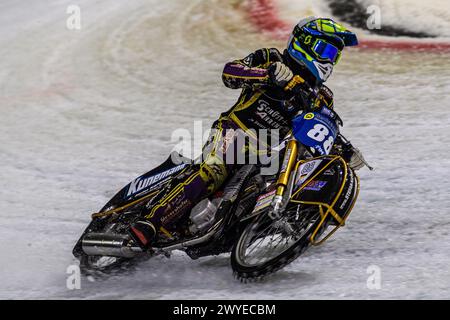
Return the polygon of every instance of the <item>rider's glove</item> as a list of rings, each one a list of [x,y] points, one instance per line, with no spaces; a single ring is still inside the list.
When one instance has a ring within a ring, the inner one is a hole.
[[[275,62],[269,66],[268,71],[269,78],[272,84],[273,84],[280,87],[285,87],[292,79],[294,75],[290,68],[281,62]]]
[[[348,165],[355,171],[360,169],[365,166],[365,161],[361,151],[357,148],[352,146],[350,150],[348,151],[352,152],[351,157],[350,155],[350,160],[348,161]]]

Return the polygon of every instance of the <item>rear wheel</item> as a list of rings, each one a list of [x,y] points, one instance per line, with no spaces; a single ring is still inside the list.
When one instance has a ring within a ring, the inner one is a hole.
[[[310,246],[310,237],[320,222],[320,214],[316,206],[305,207],[294,205],[290,205],[285,211],[281,218],[275,220],[269,217],[269,211],[263,213],[247,226],[240,236],[232,251],[231,260],[233,270],[236,277],[242,281],[257,280],[277,271],[285,266],[300,256]],[[319,235],[323,232],[326,227],[326,223],[319,231]]]
[[[94,225],[85,232],[78,242],[74,250],[74,255],[80,260],[80,268],[83,273],[87,275],[101,274],[103,273],[107,274],[128,268],[138,260],[139,255],[127,257],[126,255],[122,256],[113,254],[109,255],[104,251],[113,250],[118,250],[116,246],[121,245],[121,241],[128,238],[124,233],[127,229],[130,222],[126,221],[108,222],[99,223],[94,220]],[[87,241],[88,247],[93,248],[99,247],[104,249],[100,250],[101,254],[91,253],[84,248],[84,241]],[[123,221],[127,218],[124,214]]]
[[[123,268],[127,268],[131,262],[131,259],[122,258],[118,257],[100,256],[93,256],[83,255],[80,260],[80,267],[82,272],[87,275],[93,274],[104,273],[110,273]]]

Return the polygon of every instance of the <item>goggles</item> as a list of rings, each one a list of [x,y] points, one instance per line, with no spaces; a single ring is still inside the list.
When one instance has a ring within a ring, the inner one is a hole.
[[[341,54],[338,48],[333,45],[328,43],[328,42],[318,39],[316,41],[312,47],[312,51],[319,57],[324,60],[326,60],[334,64],[336,64],[337,63],[339,59]]]

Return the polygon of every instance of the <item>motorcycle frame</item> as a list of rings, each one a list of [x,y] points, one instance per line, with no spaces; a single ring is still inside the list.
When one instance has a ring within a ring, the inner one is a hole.
[[[155,196],[160,190],[156,190],[134,201],[126,203],[125,205],[109,210],[103,212],[93,213],[91,216],[92,219],[97,218],[103,218],[122,211],[139,203],[143,201],[151,198]]]

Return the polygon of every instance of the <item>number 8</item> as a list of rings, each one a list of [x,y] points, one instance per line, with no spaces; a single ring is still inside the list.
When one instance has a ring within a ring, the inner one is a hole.
[[[324,142],[323,146],[325,150],[326,153],[329,154],[332,148],[334,143],[334,139],[333,136],[331,136]]]
[[[320,124],[316,124],[313,129],[310,130],[307,134],[307,136],[319,142],[321,142],[325,140],[329,133],[329,131],[325,126]]]

